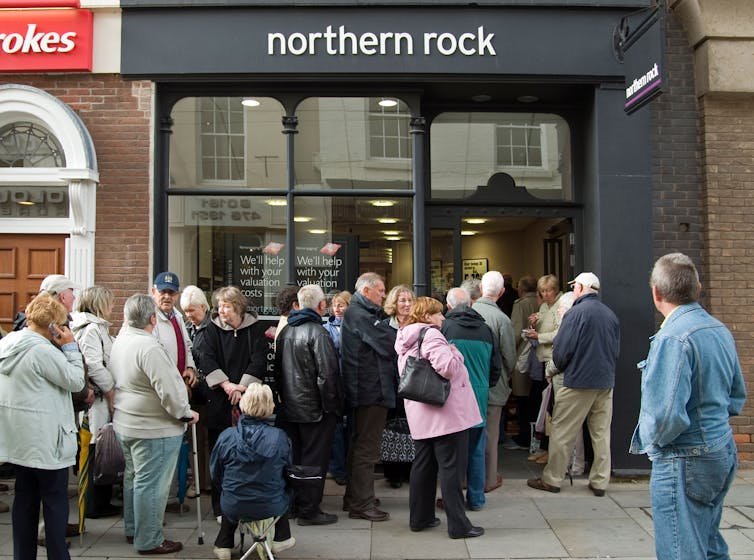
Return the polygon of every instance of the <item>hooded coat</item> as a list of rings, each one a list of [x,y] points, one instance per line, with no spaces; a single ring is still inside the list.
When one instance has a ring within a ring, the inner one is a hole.
[[[223,430],[211,454],[211,479],[222,488],[221,501],[222,512],[231,520],[237,522],[240,518],[259,520],[279,515],[286,511],[289,502],[285,487],[285,468],[290,465],[290,444],[285,432],[277,428],[272,427],[259,418],[243,415],[236,426]]]
[[[206,374],[206,382],[209,389],[207,397],[207,426],[211,429],[222,429],[231,425],[231,406],[227,395],[219,385],[225,381],[247,386],[255,382],[262,383],[266,373],[268,344],[264,334],[264,325],[252,314],[246,313],[239,327],[235,328],[223,322],[217,313],[213,313],[210,325],[204,331],[204,335],[199,339],[197,352],[201,357],[201,370]]]
[[[482,418],[486,419],[489,390],[496,385],[500,378],[502,369],[502,360],[497,340],[481,315],[469,307],[459,306],[449,311],[441,329],[442,333],[451,344],[455,345],[462,354],[477,401]]]
[[[75,343],[64,345],[61,351],[43,336],[26,328],[9,334],[0,341],[0,461],[37,469],[56,470],[68,467],[75,463],[76,449],[76,428],[70,392],[80,392],[85,386],[82,357]]]
[[[398,369],[402,372],[409,356],[418,356],[418,339],[422,329],[427,329],[422,344],[422,357],[428,359],[437,373],[451,381],[451,387],[448,399],[442,407],[430,405],[406,399],[404,401],[406,414],[412,438],[416,440],[432,438],[462,431],[480,424],[482,420],[462,354],[449,343],[437,328],[423,323],[414,323],[402,327],[398,332],[394,348],[398,354]]]

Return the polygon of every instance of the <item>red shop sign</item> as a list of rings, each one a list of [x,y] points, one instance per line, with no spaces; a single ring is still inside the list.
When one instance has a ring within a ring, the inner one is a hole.
[[[22,72],[35,71],[91,71],[92,65],[93,35],[93,16],[91,11],[79,9],[31,9],[29,10],[0,10],[0,71]]]

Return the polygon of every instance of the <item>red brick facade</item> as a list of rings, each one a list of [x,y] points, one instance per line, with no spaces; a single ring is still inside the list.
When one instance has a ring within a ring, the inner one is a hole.
[[[115,321],[120,322],[120,310],[126,298],[136,292],[143,292],[148,289],[151,246],[150,233],[151,194],[150,189],[152,138],[152,82],[128,82],[115,75],[62,75],[4,75],[1,83],[29,85],[45,91],[69,105],[79,116],[90,133],[95,147],[100,178],[97,194],[97,224],[95,258],[95,281],[114,290],[117,296]]]

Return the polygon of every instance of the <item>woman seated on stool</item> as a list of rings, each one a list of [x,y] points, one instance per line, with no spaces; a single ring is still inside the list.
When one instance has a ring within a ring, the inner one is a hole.
[[[285,469],[290,463],[290,446],[287,435],[281,430],[267,424],[264,420],[272,414],[274,406],[272,392],[268,385],[250,384],[239,403],[243,415],[236,426],[225,429],[220,436],[211,454],[211,477],[221,488],[221,506],[223,517],[221,529],[215,542],[214,554],[219,560],[230,559],[235,530],[240,520],[263,520],[285,514],[289,504],[289,497],[286,492]],[[295,545],[295,539],[291,538],[272,544],[272,552],[278,552]]]

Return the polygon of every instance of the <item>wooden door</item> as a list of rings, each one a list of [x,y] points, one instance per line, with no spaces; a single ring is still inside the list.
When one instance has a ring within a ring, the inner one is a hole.
[[[64,274],[65,245],[66,235],[26,235],[4,234],[0,236],[0,326],[7,331],[11,331],[13,318],[18,310],[23,310],[30,299],[38,292],[41,282],[48,274]]]

